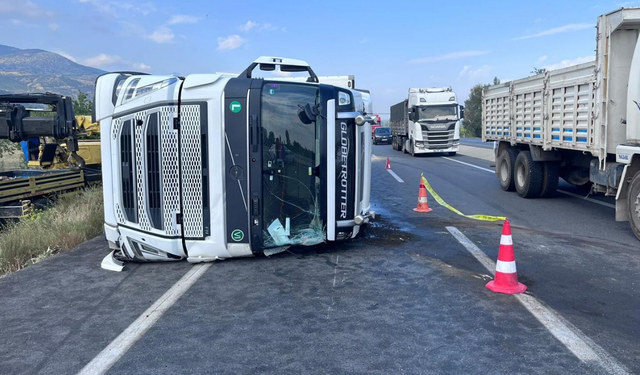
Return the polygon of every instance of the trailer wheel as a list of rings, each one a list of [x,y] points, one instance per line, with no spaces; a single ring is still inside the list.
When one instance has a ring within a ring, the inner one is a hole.
[[[520,151],[516,159],[514,174],[515,186],[517,193],[524,198],[528,198],[539,197],[542,189],[542,163],[533,161],[530,151]]]
[[[558,186],[559,178],[559,164],[556,162],[544,162],[543,165],[542,182],[542,186],[540,196],[543,197],[549,197],[553,195],[556,191]]]
[[[627,201],[628,210],[629,218],[629,222],[632,230],[635,236],[640,240],[640,172],[637,172],[634,176],[629,186]]]
[[[505,148],[500,154],[497,159],[496,163],[496,167],[498,171],[498,176],[501,187],[504,191],[515,191],[515,179],[514,174],[515,164],[517,153],[515,149],[511,148]]]

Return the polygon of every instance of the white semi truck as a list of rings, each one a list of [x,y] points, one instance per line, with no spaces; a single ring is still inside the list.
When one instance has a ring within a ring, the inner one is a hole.
[[[219,74],[193,74],[186,77],[147,75],[136,73],[107,73],[96,80],[94,116],[101,126],[102,158],[106,237],[113,252],[102,261],[105,268],[119,270],[123,266],[118,260],[161,261],[185,259],[194,263],[272,253],[291,245],[308,245],[353,238],[374,213],[370,211],[370,127],[366,117],[371,111],[370,94],[357,90],[323,84],[305,61],[261,56],[239,75]],[[270,72],[277,66],[285,72],[308,72],[309,79],[273,80],[252,77],[254,68]]]
[[[640,8],[623,8],[599,17],[597,25],[597,48],[594,62],[569,67],[486,88],[483,94],[483,140],[496,142],[496,174],[503,190],[516,190],[521,197],[530,198],[549,196],[557,189],[559,176],[571,184],[590,185],[592,192],[616,197],[616,221],[629,221],[635,235],[640,239],[640,98]]]
[[[392,136],[392,145],[394,150],[401,151],[413,155],[427,153],[448,153],[453,156],[459,151],[460,129],[462,120],[464,116],[464,108],[458,104],[457,97],[450,86],[440,88],[409,88],[408,99],[394,105],[390,109],[390,125]]]

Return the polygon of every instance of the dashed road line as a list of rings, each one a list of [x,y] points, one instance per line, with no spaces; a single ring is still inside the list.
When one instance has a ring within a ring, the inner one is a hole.
[[[211,267],[212,263],[195,265],[179,280],[115,339],[85,366],[77,375],[98,375],[106,373],[159,319],[207,270]]]
[[[559,189],[558,188],[558,192],[572,197],[585,200],[602,206],[611,208],[615,209],[615,205],[610,203],[604,202],[588,197],[586,197],[573,193]],[[493,174],[495,171],[490,169],[481,167],[468,163],[457,160],[447,157],[442,158],[448,160],[458,163],[489,172]]]
[[[518,294],[514,296],[546,329],[579,359],[588,364],[595,364],[604,369],[607,373],[614,374],[630,374],[630,371],[625,367],[576,327],[553,310],[547,307],[533,296],[525,294]],[[461,232],[456,227],[445,227],[491,274],[494,274],[494,264],[492,260],[470,240]]]
[[[465,165],[478,169],[486,171],[491,173],[495,173],[494,170],[493,170],[486,168],[481,167],[468,163],[457,160],[447,157],[441,157],[444,159],[448,160]]]
[[[404,183],[404,181],[394,172],[390,169],[388,169],[387,172],[388,172],[400,183]]]

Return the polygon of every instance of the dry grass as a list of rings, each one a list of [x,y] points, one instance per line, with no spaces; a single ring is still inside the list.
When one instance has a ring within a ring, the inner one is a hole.
[[[48,209],[34,213],[20,222],[9,224],[0,230],[0,275],[16,271],[39,261],[59,252],[66,251],[82,243],[103,233],[103,202],[101,186],[72,193],[60,198]]]

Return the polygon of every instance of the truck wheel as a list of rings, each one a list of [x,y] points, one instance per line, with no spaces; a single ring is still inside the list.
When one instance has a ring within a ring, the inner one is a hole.
[[[542,163],[533,161],[530,151],[521,151],[516,158],[514,173],[515,187],[518,194],[524,198],[530,198],[539,197],[542,189]]]
[[[629,218],[629,222],[632,230],[635,236],[640,240],[640,172],[637,172],[634,176],[630,184],[627,199],[628,212]]]
[[[450,157],[456,156],[457,152],[448,152],[448,156],[452,156]]]
[[[541,190],[540,197],[549,197],[555,194],[558,186],[559,178],[559,164],[556,162],[544,162],[542,172],[542,186]]]
[[[501,188],[505,191],[515,191],[515,181],[514,174],[515,164],[517,153],[515,149],[511,148],[505,148],[500,154],[496,163],[496,167],[498,171],[498,175]]]

